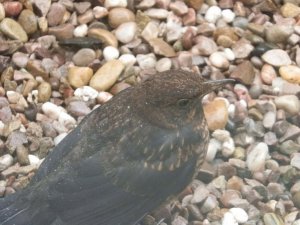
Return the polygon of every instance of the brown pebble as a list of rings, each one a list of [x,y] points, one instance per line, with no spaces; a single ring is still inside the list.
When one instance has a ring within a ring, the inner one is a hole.
[[[42,82],[38,87],[38,101],[41,102],[45,102],[49,100],[51,96],[51,85],[47,82]]]

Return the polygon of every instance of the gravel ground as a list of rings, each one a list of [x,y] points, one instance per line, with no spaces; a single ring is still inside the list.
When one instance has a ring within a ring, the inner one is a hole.
[[[300,0],[187,0],[183,1],[157,0],[96,0],[92,1],[52,0],[10,1],[0,0],[0,197],[4,197],[25,187],[45,157],[76,125],[86,115],[94,108],[102,104],[122,90],[144,80],[158,71],[181,68],[200,73],[208,79],[220,79],[226,77],[236,79],[238,83],[218,92],[207,95],[204,100],[204,108],[211,133],[207,159],[195,181],[173,202],[158,209],[144,218],[143,225],[153,225],[159,223],[163,225],[239,225],[300,225],[300,86]]]

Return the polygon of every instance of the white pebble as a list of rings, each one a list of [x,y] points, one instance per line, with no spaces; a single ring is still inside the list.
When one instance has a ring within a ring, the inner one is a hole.
[[[222,11],[222,17],[225,22],[229,23],[233,22],[234,18],[235,18],[235,14],[232,10],[228,9],[226,9]]]
[[[69,129],[74,128],[74,127],[76,124],[76,120],[70,115],[65,112],[61,112],[59,115],[58,121],[67,128]]]
[[[109,46],[105,47],[103,51],[103,55],[106,61],[111,61],[109,60],[117,59],[119,56],[119,50],[116,48],[112,46]]]
[[[217,6],[211,6],[207,11],[205,15],[205,20],[211,23],[215,23],[222,15],[221,9]]]
[[[135,56],[131,54],[124,54],[120,56],[119,59],[124,65],[129,66],[134,65],[136,62],[137,61]]]
[[[235,146],[234,142],[232,138],[229,138],[227,141],[223,142],[222,147],[222,155],[226,157],[230,157],[234,152],[235,150]]]
[[[224,55],[224,52],[216,52],[212,53],[209,57],[209,61],[213,64],[212,65],[218,68],[224,69],[229,67],[230,64],[228,60]]]
[[[137,28],[137,24],[134,22],[128,22],[121,24],[115,31],[115,35],[118,40],[123,43],[127,43],[131,42],[134,38],[136,34]]]
[[[88,26],[86,24],[82,24],[78,26],[74,29],[73,34],[75,37],[83,37],[87,35],[88,30]]]
[[[228,211],[232,213],[235,219],[238,223],[244,223],[248,221],[248,215],[244,209],[240,208],[232,208]]]
[[[222,225],[238,225],[237,221],[236,220],[231,212],[226,212],[223,217],[222,221]]]
[[[49,117],[53,119],[57,119],[59,117],[60,113],[65,112],[65,110],[61,107],[58,106],[53,103],[49,102],[45,102],[42,106],[42,111]]]
[[[54,138],[54,142],[55,146],[59,144],[68,134],[69,133],[62,133],[60,134]]]
[[[156,58],[154,54],[152,53],[146,55],[138,54],[136,57],[138,64],[140,67],[140,68],[145,70],[146,69],[151,69],[155,67],[156,63]]]
[[[105,0],[104,6],[108,9],[108,8],[121,7],[126,7],[127,5],[127,0]]]
[[[300,170],[300,153],[297,153],[293,154],[290,164],[292,166]]]
[[[233,52],[230,48],[226,48],[222,51],[224,52],[224,56],[230,61],[231,61],[235,60],[235,56]]]
[[[37,156],[30,154],[29,153],[28,157],[30,165],[33,165],[38,166],[40,164],[40,160]]]
[[[105,7],[97,6],[93,8],[93,14],[96,19],[99,19],[104,17],[108,15],[108,11]]]
[[[260,142],[251,150],[247,156],[247,158],[246,163],[250,171],[254,172],[259,171],[264,171],[265,161],[268,155],[269,149],[268,150],[268,145],[262,142]]]
[[[0,171],[2,171],[6,169],[12,165],[13,163],[13,158],[10,154],[6,154],[0,157]]]
[[[93,99],[97,98],[98,95],[98,91],[93,88],[89,86],[82,86],[84,87],[77,88],[74,93],[74,95],[81,98],[85,101],[93,100]]]
[[[113,96],[111,93],[103,91],[102,91],[98,93],[97,97],[97,101],[102,104],[110,100]]]
[[[217,153],[221,148],[221,143],[217,140],[215,138],[211,138],[209,142],[206,156],[206,161],[212,162],[214,159]]]
[[[228,113],[230,118],[234,118],[235,114],[236,106],[234,104],[230,104],[228,108]]]
[[[5,127],[4,123],[0,120],[0,136],[3,136],[4,128]]]
[[[155,67],[158,72],[162,72],[168,70],[170,70],[172,65],[172,63],[171,59],[167,58],[160,58],[162,59],[158,60]]]

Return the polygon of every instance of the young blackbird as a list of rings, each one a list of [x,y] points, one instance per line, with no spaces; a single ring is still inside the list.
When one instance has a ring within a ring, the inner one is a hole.
[[[83,119],[81,123],[66,137],[59,143],[42,164],[27,188],[20,192],[0,200],[0,225],[134,225],[146,214],[161,204],[169,197],[177,194],[185,188],[191,181],[205,157],[209,134],[203,112],[201,100],[204,95],[223,86],[233,80],[206,81],[199,75],[181,70],[161,72],[141,84],[123,91],[117,95],[110,101],[96,109]]]

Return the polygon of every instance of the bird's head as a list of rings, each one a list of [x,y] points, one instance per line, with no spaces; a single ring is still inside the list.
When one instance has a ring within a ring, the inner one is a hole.
[[[232,81],[231,79],[227,79],[212,81],[206,80],[199,75],[198,74],[182,70],[170,70],[155,75],[141,84],[137,89],[136,96],[137,94],[139,112],[141,112],[143,117],[160,126],[167,128],[177,128],[193,122],[198,118],[203,116],[201,99],[207,94],[219,88]]]

